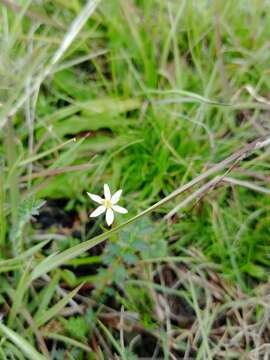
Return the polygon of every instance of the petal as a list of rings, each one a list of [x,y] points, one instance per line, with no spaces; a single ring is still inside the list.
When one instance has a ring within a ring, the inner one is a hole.
[[[121,188],[120,190],[119,190],[114,194],[113,195],[111,198],[111,202],[112,204],[116,204],[119,200],[121,196],[122,192]]]
[[[106,216],[106,221],[109,227],[113,222],[114,220],[114,214],[112,210],[113,209],[108,208],[110,209],[107,209]]]
[[[122,207],[117,205],[113,205],[112,208],[113,210],[119,213],[125,214],[128,213],[128,210]]]
[[[109,187],[107,184],[104,184],[104,193],[105,199],[109,200],[111,199],[111,195]]]
[[[87,195],[94,201],[100,204],[102,204],[102,198],[100,196],[93,194],[90,193],[88,192],[87,191]]]
[[[100,206],[90,214],[90,217],[96,217],[100,215],[106,211],[106,207],[102,205],[103,206]]]

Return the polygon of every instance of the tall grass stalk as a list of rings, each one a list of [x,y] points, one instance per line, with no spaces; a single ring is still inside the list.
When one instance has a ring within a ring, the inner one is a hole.
[[[17,223],[19,200],[20,199],[19,194],[18,170],[16,166],[17,157],[16,148],[15,134],[12,119],[8,118],[6,125],[5,150],[6,149],[7,164],[9,171],[8,176],[9,194],[11,217],[11,221],[13,229],[15,230]],[[14,256],[17,256],[19,252],[19,246],[13,240],[12,244]]]
[[[6,226],[5,207],[5,197],[4,178],[4,164],[0,163],[0,250],[1,252],[1,248],[4,246],[5,240],[7,227]]]

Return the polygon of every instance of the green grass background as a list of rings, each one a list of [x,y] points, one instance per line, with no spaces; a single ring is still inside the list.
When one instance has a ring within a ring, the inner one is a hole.
[[[88,214],[95,207],[86,195],[86,191],[102,194],[104,183],[108,183],[113,191],[123,188],[122,205],[128,208],[130,217],[144,210],[254,139],[269,133],[269,72],[270,2],[262,0],[214,1],[122,0],[102,1],[56,64],[51,63],[73,20],[83,11],[84,1],[17,1],[15,9],[10,1],[0,2],[0,139],[0,230],[1,272],[0,299],[3,318],[0,356],[4,359],[45,358],[63,359],[104,358],[117,354],[124,359],[137,358],[130,337],[104,323],[99,315],[109,298],[113,297],[117,303],[116,310],[136,313],[143,328],[156,334],[162,358],[173,358],[175,349],[167,344],[172,335],[164,319],[158,319],[156,298],[171,287],[156,277],[164,266],[183,262],[189,269],[190,278],[178,289],[194,309],[198,324],[199,340],[194,349],[188,341],[179,341],[179,351],[194,350],[193,356],[199,359],[222,358],[222,350],[209,335],[214,322],[198,299],[204,299],[203,286],[194,286],[192,274],[203,278],[203,264],[210,264],[228,286],[241,292],[249,299],[257,296],[257,289],[268,284],[269,272],[269,195],[241,186],[226,184],[216,187],[168,221],[163,219],[182,199],[176,198],[149,215],[111,235],[105,249],[97,255],[87,252],[50,272],[50,283],[44,274],[37,285],[31,278],[31,272],[39,262],[105,231],[103,219],[88,223]],[[58,235],[58,227],[41,232],[31,225],[31,218],[42,210],[42,200],[60,200],[64,211],[78,214],[82,239],[77,239],[71,234]],[[232,169],[230,176],[269,191],[269,148],[248,157]],[[231,357],[239,358],[241,352],[251,351],[258,345],[248,341],[235,347],[228,342],[226,350],[233,348]],[[90,283],[96,288],[91,293],[71,292],[75,286]],[[265,317],[266,310],[257,308],[255,323]],[[78,267],[83,262],[89,265],[89,270],[78,274]],[[34,247],[47,239],[51,240],[43,249]],[[74,316],[64,315],[68,305],[74,310]],[[61,296],[61,287],[68,285],[68,292]],[[181,326],[174,324],[173,329],[181,334]],[[76,306],[69,300],[77,293]],[[118,216],[117,224],[124,222],[125,216]],[[75,307],[84,304],[83,315]],[[104,338],[110,350],[101,342],[100,337]],[[92,345],[94,335],[99,345]],[[90,302],[84,302],[79,296],[87,298]],[[231,324],[229,319],[225,325],[230,329]],[[93,265],[99,270],[93,273]]]

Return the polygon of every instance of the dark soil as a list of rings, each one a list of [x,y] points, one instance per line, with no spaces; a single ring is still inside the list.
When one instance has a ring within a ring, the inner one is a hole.
[[[50,228],[55,234],[63,234],[83,241],[82,232],[83,227],[85,233],[90,233],[96,224],[92,221],[83,224],[78,214],[74,211],[65,211],[68,200],[64,199],[58,200],[48,200],[45,205],[40,211],[39,215],[35,217],[32,225],[36,232],[41,233],[47,232]],[[146,358],[163,359],[164,355],[162,345],[157,338],[153,336],[141,326],[134,326],[131,331],[125,332],[126,341],[127,345],[135,336],[140,335],[140,340],[134,345],[133,352],[141,359]],[[184,297],[172,295],[166,295],[166,301],[170,308],[172,325],[180,326],[184,328],[190,328],[195,320],[195,313]],[[95,275],[103,264],[94,264],[92,265],[83,265],[75,267],[71,266],[65,266],[62,268],[70,269],[77,277]],[[173,271],[168,267],[164,266],[161,274],[156,276],[154,280],[158,284],[163,284],[171,288],[175,283],[177,278]],[[120,311],[121,305],[117,300],[116,296],[104,293],[98,299],[99,307],[102,303],[107,307],[115,311]],[[85,283],[81,289],[80,294],[87,297],[95,296],[95,289],[94,284],[89,283]],[[90,249],[87,256],[97,256],[102,254],[106,245],[106,241]],[[113,330],[114,328],[118,331],[119,318],[115,322],[111,320],[109,322],[101,317],[102,321]],[[118,290],[117,285],[111,285],[112,293],[116,293],[125,296],[120,287]],[[181,352],[173,351],[175,357],[180,359],[185,355]],[[97,235],[100,231],[98,225],[96,230],[91,236]],[[62,288],[69,288],[68,284],[61,283]],[[191,357],[196,354],[190,354]]]

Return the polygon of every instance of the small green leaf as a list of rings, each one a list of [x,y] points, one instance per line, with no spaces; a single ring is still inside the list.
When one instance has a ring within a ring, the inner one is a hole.
[[[62,276],[62,277],[69,286],[74,286],[75,283],[76,285],[76,277],[73,272],[67,269],[63,270],[61,274]]]
[[[267,274],[264,268],[258,265],[256,265],[252,263],[248,263],[242,267],[242,270],[247,273],[253,277],[257,278],[262,280],[267,278]]]
[[[136,255],[129,252],[128,252],[123,255],[123,259],[127,264],[132,265],[136,264],[138,260],[138,257]]]
[[[64,324],[64,325],[66,329],[70,334],[71,336],[81,340],[86,336],[89,331],[89,326],[83,317],[77,316],[79,317],[72,317],[65,321]]]

